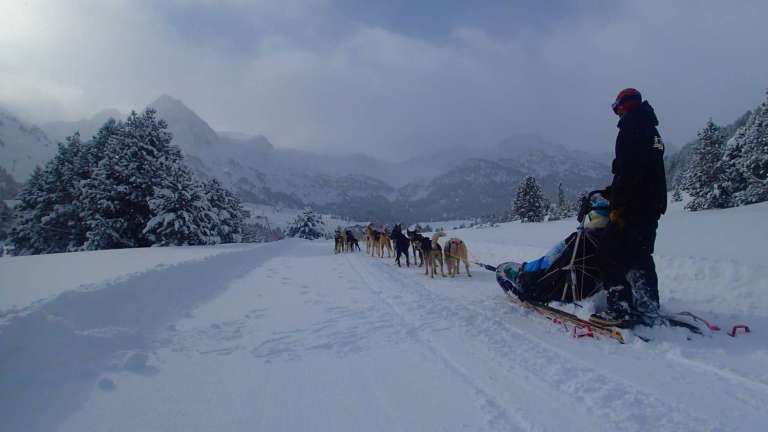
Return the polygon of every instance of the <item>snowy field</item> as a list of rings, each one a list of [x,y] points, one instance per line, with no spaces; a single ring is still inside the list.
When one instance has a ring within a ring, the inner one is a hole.
[[[360,253],[333,255],[331,242],[290,240],[267,244],[208,248],[161,248],[0,259],[0,292],[5,319],[0,328],[0,414],[4,431],[486,431],[762,431],[768,429],[768,251],[768,203],[749,207],[689,214],[674,205],[661,223],[656,257],[664,306],[669,311],[684,309],[702,314],[723,326],[748,323],[753,332],[733,338],[720,332],[692,338],[682,329],[653,329],[648,344],[629,335],[625,346],[606,339],[574,339],[564,330],[509,303],[490,273],[474,266],[472,278],[430,279],[414,268],[396,268],[390,259],[375,259]],[[466,241],[474,258],[491,263],[535,258],[575,228],[573,220],[538,224],[505,224],[497,228],[451,231]]]

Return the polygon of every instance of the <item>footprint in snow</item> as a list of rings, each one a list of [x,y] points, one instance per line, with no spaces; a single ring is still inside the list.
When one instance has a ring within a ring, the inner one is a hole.
[[[112,392],[116,390],[116,386],[113,380],[112,380],[108,378],[103,378],[99,380],[97,385],[99,389],[105,392]]]

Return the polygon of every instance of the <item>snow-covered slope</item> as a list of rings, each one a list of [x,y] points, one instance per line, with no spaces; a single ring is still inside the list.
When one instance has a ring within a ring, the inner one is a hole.
[[[11,175],[6,172],[4,167],[0,164],[0,200],[5,200],[14,199],[14,198],[20,190],[21,186]]]
[[[56,151],[56,145],[50,141],[42,129],[36,126],[30,125],[20,120],[10,113],[0,108],[0,166],[19,183],[25,182],[31,174],[36,166],[42,166],[53,157]]]
[[[687,309],[710,318],[722,326],[747,323],[753,332],[732,338],[720,332],[694,338],[680,328],[647,330],[654,340],[648,343],[629,337],[626,346],[605,339],[573,338],[567,330],[509,304],[490,273],[473,267],[473,277],[427,279],[419,268],[397,268],[391,261],[358,254],[333,255],[331,242],[290,240],[247,247],[201,258],[197,253],[208,248],[191,248],[190,261],[161,266],[130,274],[117,268],[112,281],[99,264],[113,259],[114,251],[0,259],[0,291],[10,293],[36,284],[7,276],[10,270],[24,268],[29,276],[66,292],[7,317],[0,329],[1,393],[0,415],[7,430],[174,430],[197,431],[279,430],[388,431],[396,430],[593,431],[759,431],[768,423],[768,378],[765,367],[768,356],[768,251],[768,204],[692,214],[674,204],[661,222],[656,257],[660,275],[662,303],[667,310]],[[535,224],[506,223],[497,228],[451,231],[466,241],[474,258],[491,263],[534,258],[574,229],[574,220]],[[147,250],[123,251],[119,261],[138,261]],[[152,249],[159,262],[184,249]],[[71,291],[77,279],[97,284]]]

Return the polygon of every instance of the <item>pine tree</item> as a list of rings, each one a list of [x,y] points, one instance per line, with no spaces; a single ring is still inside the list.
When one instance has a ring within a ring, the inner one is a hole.
[[[728,195],[723,191],[724,177],[723,157],[724,149],[722,130],[710,120],[698,134],[698,142],[691,157],[690,163],[684,177],[683,189],[693,197],[686,205],[686,209],[694,211],[713,208],[723,208],[729,205]]]
[[[675,202],[681,202],[682,200],[682,196],[681,192],[680,187],[677,183],[674,187],[672,197],[672,201]]]
[[[533,176],[529,176],[524,179],[519,188],[513,206],[513,217],[523,222],[540,222],[544,220],[545,212],[544,198],[540,188]]]
[[[268,228],[263,224],[253,221],[247,221],[243,223],[242,230],[242,242],[247,243],[256,243],[271,241],[272,234]]]
[[[744,129],[742,134],[737,134],[737,138],[740,142],[741,153],[737,165],[745,180],[746,186],[742,198],[742,204],[750,204],[759,202],[768,201],[768,90],[765,100],[754,112]]]
[[[82,205],[80,191],[80,185],[85,175],[82,163],[83,146],[78,133],[66,139],[65,143],[59,144],[57,153],[52,160],[47,163],[43,169],[37,168],[18,196],[19,202],[17,207],[15,228],[11,231],[9,238],[17,255],[64,252],[78,250],[86,237],[87,227],[79,217]]]
[[[15,223],[9,235],[9,242],[13,245],[13,255],[29,255],[43,252],[45,241],[41,220],[44,214],[44,201],[45,193],[43,189],[44,183],[44,174],[42,168],[36,167],[32,174],[18,195],[18,202],[15,207]]]
[[[8,236],[11,229],[12,224],[13,220],[13,210],[6,204],[4,200],[0,200],[0,256],[4,256],[5,245],[5,241]]]
[[[216,244],[220,242],[217,229],[219,222],[217,214],[208,201],[202,184],[196,182],[187,168],[173,159],[164,163],[166,175],[154,187],[154,194],[148,203],[152,217],[145,226],[143,233],[153,245],[165,246],[174,245],[195,245]]]
[[[557,204],[558,218],[561,219],[565,219],[570,217],[574,214],[571,209],[571,204],[566,200],[565,193],[562,187],[562,183],[558,183],[558,200]]]
[[[100,249],[149,246],[153,243],[143,232],[152,215],[149,203],[155,192],[154,187],[165,173],[163,169],[166,164],[182,164],[179,149],[171,145],[172,136],[163,120],[157,118],[155,109],[147,109],[141,115],[133,111],[125,122],[107,123],[97,136],[96,142],[103,147],[103,157],[95,168],[92,177],[83,183],[83,192],[88,210],[83,216],[89,225],[88,240],[84,246],[88,249]]]
[[[551,203],[547,208],[546,216],[546,220],[549,221],[556,221],[561,220],[560,213],[560,211],[556,203]]]
[[[221,185],[219,181],[214,178],[204,183],[204,190],[208,200],[218,220],[217,233],[222,243],[230,243],[243,241],[243,229],[244,219],[248,217],[248,212],[243,209],[242,204],[239,198]]]
[[[65,144],[60,144],[56,156],[42,169],[37,169],[19,194],[15,216],[16,222],[9,236],[15,254],[29,254],[173,244],[210,244],[222,241],[240,241],[244,213],[239,199],[214,180],[204,184],[196,180],[184,163],[179,149],[170,144],[172,138],[164,121],[157,118],[155,110],[147,109],[141,114],[133,113],[123,122],[107,121],[91,141],[81,142],[79,133],[67,138]]]
[[[723,156],[721,163],[723,167],[723,188],[725,193],[729,198],[729,206],[739,206],[744,204],[744,194],[747,187],[747,181],[740,167],[739,161],[741,160],[743,143],[739,138],[739,134],[744,132],[741,128],[734,137],[726,143]]]
[[[308,208],[299,214],[288,229],[287,236],[290,237],[297,237],[312,240],[318,239],[323,237],[324,228],[324,224],[321,218],[316,215],[312,209]]]

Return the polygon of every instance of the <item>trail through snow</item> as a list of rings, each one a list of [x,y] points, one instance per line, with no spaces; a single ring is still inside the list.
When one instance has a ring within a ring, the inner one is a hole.
[[[208,431],[217,430],[358,431],[432,430],[545,431],[551,430],[636,431],[762,430],[768,420],[767,338],[759,331],[738,339],[717,335],[686,340],[687,334],[680,329],[656,331],[653,343],[572,339],[560,328],[509,304],[489,272],[451,279],[425,277],[420,269],[395,267],[390,261],[359,254],[333,255],[331,243],[288,240],[146,271],[93,290],[66,292],[0,328],[0,358],[2,362],[0,413],[8,430],[113,431],[162,430]]]

